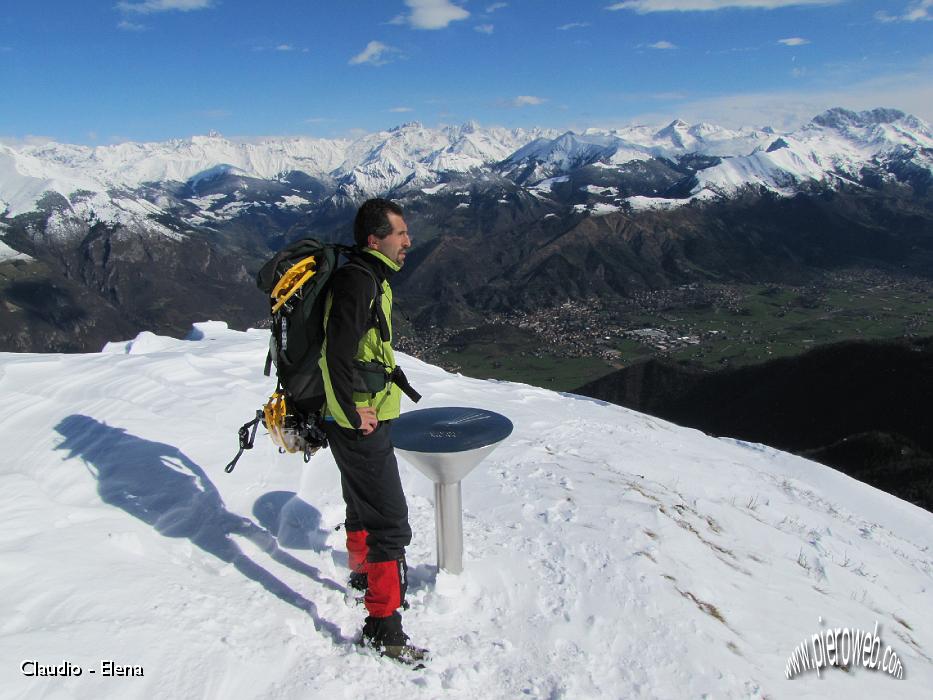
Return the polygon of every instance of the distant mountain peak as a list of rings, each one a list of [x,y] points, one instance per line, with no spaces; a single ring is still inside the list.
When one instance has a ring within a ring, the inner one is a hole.
[[[812,122],[820,126],[839,129],[849,127],[865,128],[876,125],[893,123],[904,119],[908,116],[903,112],[897,109],[881,108],[857,112],[838,107],[834,107],[815,117]]]
[[[389,129],[389,133],[396,133],[405,131],[416,130],[420,130],[424,128],[422,123],[418,121],[410,121]]]
[[[220,142],[225,142],[226,140],[222,134],[216,131],[212,130],[205,135],[195,135],[190,138],[190,143],[194,144],[203,143],[208,143],[208,144]]]
[[[783,148],[789,148],[789,143],[783,138],[778,138],[770,144],[766,150],[766,152],[771,153],[775,151],[779,150]]]
[[[686,130],[689,126],[689,124],[679,118],[672,121],[664,127],[656,132],[656,138],[666,138],[676,134],[680,131]]]
[[[655,133],[654,138],[663,141],[668,141],[678,148],[686,148],[685,136],[689,138],[691,135],[689,132],[689,124],[680,119],[675,119],[666,126]]]

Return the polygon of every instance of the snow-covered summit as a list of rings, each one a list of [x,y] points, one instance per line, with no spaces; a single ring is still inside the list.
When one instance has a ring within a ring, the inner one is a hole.
[[[609,130],[590,128],[581,133],[567,132],[555,139],[539,139],[516,151],[509,160],[514,166],[535,164],[534,174],[527,180],[534,182],[556,176],[568,170],[590,164],[617,166],[658,158],[674,160],[691,154],[715,157],[724,157],[746,155],[765,145],[774,138],[774,133],[755,128],[734,130],[705,123],[691,125],[678,119],[664,126],[639,125]]]
[[[911,149],[933,149],[933,132],[928,124],[918,118],[898,110],[886,109],[878,109],[856,113],[836,107],[816,117],[801,132],[802,138],[813,137],[819,140],[819,135],[836,134],[852,144],[876,155],[892,151],[904,147]]]
[[[689,133],[690,125],[680,119],[676,119],[653,135],[656,140],[670,140],[676,147],[685,148],[685,137]]]
[[[406,630],[434,653],[427,670],[415,672],[359,652],[353,643],[365,613],[345,604],[346,554],[340,524],[344,516],[339,477],[328,450],[304,465],[297,455],[279,455],[261,432],[232,475],[222,470],[236,448],[235,432],[274,387],[261,373],[269,332],[234,332],[217,322],[198,325],[185,341],[146,333],[93,355],[0,355],[0,389],[8,400],[2,424],[6,448],[0,459],[0,511],[4,524],[0,660],[6,696],[99,698],[228,697],[536,698],[681,697],[922,698],[933,684],[933,515],[825,467],[766,447],[712,437],[615,406],[519,384],[463,378],[404,356],[398,357],[428,406],[462,405],[489,408],[509,416],[516,429],[463,483],[465,572],[456,576],[435,570],[433,487],[419,472],[400,462],[415,537],[408,551],[410,610],[404,613]],[[876,624],[882,647],[894,650],[906,671],[903,681],[864,668],[805,671],[794,681],[785,680],[786,661],[800,643],[838,627],[872,632]],[[22,661],[97,670],[70,677],[24,677]],[[141,677],[100,677],[101,659],[144,672]]]
[[[511,178],[519,185],[530,186],[588,165],[625,169],[653,159],[687,163],[698,171],[694,194],[704,191],[724,196],[751,185],[784,193],[811,182],[830,184],[857,180],[864,169],[884,169],[893,160],[908,161],[912,168],[932,170],[933,133],[923,121],[893,109],[880,109],[857,113],[835,107],[794,132],[779,133],[771,128],[731,129],[703,122],[691,125],[679,118],[665,125],[636,125],[612,130],[589,128],[581,133],[540,129],[508,129],[467,124],[432,129],[416,121],[352,139],[274,138],[251,141],[231,140],[217,134],[154,143],[128,143],[92,148],[51,142],[18,146],[0,145],[0,199],[9,217],[33,211],[49,192],[68,203],[77,219],[140,223],[157,214],[166,214],[165,203],[154,191],[224,173],[274,181],[295,170],[320,182],[325,194],[350,203],[366,197],[432,188],[450,179],[489,176]],[[224,212],[198,212],[192,220],[214,221],[249,206],[250,202],[229,201]],[[274,203],[289,207],[297,191]]]
[[[880,108],[857,112],[837,107],[830,109],[814,118],[812,122],[817,125],[836,129],[841,131],[851,127],[864,128],[886,124],[902,124],[914,129],[930,131],[927,126],[920,120],[899,110]]]
[[[294,170],[315,177],[346,182],[361,196],[384,193],[416,174],[434,177],[445,171],[466,172],[502,160],[531,139],[551,133],[543,130],[480,128],[474,121],[459,127],[432,129],[413,121],[385,131],[364,135],[355,139],[273,138],[256,141],[233,141],[216,134],[152,143],[127,143],[92,148],[51,142],[13,147],[0,144],[0,198],[10,204],[10,216],[31,211],[45,191],[54,191],[68,199],[77,190],[104,194],[114,189],[137,188],[147,183],[182,183],[223,166],[253,178],[271,179]]]
[[[759,149],[749,155],[728,159],[715,166],[700,172],[694,192],[709,190],[722,194],[728,194],[749,185],[755,185],[778,192],[789,193],[802,184],[810,183],[833,184],[839,182],[857,183],[864,168],[900,162],[910,162],[918,168],[933,171],[933,158],[929,155],[933,145],[933,132],[924,121],[896,110],[879,109],[857,113],[836,107],[816,117],[802,128],[774,139],[766,149]]]
[[[513,153],[508,160],[513,163],[533,162],[549,166],[549,173],[564,172],[606,158],[610,158],[625,145],[624,140],[608,132],[593,129],[589,129],[580,135],[570,130],[553,139],[539,138]],[[647,151],[641,147],[633,144],[636,152],[643,157],[648,157]]]

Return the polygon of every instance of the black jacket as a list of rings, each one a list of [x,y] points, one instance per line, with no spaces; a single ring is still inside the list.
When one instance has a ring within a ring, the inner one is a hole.
[[[372,272],[380,288],[384,280],[389,280],[395,272],[374,255],[359,253],[351,256],[349,262],[335,272],[331,282],[332,303],[325,331],[327,339],[326,352],[326,361],[335,398],[348,420],[355,428],[359,428],[360,421],[353,398],[354,362],[360,341],[369,329],[378,324],[373,302],[378,296],[373,277],[358,266],[363,266]]]

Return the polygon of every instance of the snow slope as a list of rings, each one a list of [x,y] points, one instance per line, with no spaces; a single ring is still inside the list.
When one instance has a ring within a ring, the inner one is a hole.
[[[184,341],[147,334],[88,355],[0,355],[4,449],[0,462],[0,587],[0,696],[12,698],[631,698],[821,698],[928,697],[933,683],[933,516],[822,466],[768,448],[711,437],[611,405],[523,385],[463,378],[404,356],[402,362],[427,406],[465,405],[492,408],[512,418],[516,431],[464,481],[465,572],[459,577],[435,571],[432,485],[402,462],[415,538],[409,550],[411,609],[403,616],[410,635],[435,653],[429,668],[416,673],[354,649],[363,612],[344,603],[346,571],[339,478],[329,452],[321,452],[306,466],[297,455],[278,455],[264,436],[228,476],[222,467],[234,453],[235,433],[273,387],[261,374],[268,333],[228,331],[223,324],[205,323]],[[899,681],[876,671],[830,669],[786,681],[784,666],[794,647],[824,626],[871,630],[877,620],[881,639],[900,656],[907,676]],[[103,658],[144,669],[144,677],[23,677],[22,660],[97,668]]]

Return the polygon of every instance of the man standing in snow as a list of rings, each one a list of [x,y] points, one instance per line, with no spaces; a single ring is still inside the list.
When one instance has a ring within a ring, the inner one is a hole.
[[[334,274],[325,309],[325,337],[320,362],[326,391],[325,430],[340,473],[346,509],[347,545],[351,572],[349,586],[365,592],[364,602],[368,613],[363,629],[362,643],[398,660],[415,662],[425,657],[425,650],[412,646],[403,630],[399,610],[403,606],[407,584],[405,548],[411,541],[408,511],[390,435],[391,421],[399,416],[401,392],[416,397],[394,360],[391,325],[392,293],[388,279],[401,268],[411,243],[401,207],[387,199],[372,199],[361,204],[354,222],[355,256]]]

